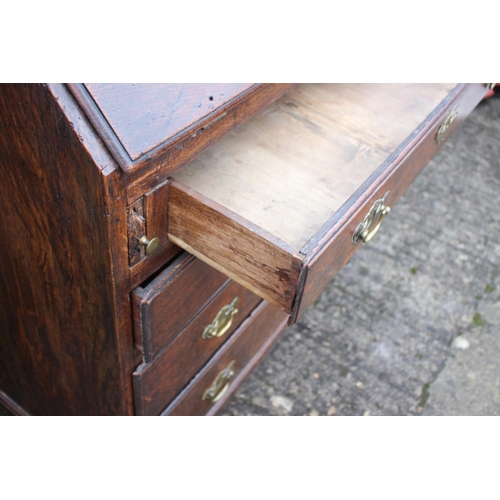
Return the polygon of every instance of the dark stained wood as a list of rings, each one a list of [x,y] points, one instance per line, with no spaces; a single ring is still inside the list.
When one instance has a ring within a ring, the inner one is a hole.
[[[16,413],[14,413],[7,407],[3,405],[1,401],[0,402],[0,417],[9,416],[21,416]]]
[[[483,92],[480,85],[473,86],[459,83],[443,100],[419,125],[407,139],[400,144],[391,152],[389,145],[378,145],[388,154],[377,168],[327,221],[301,249],[300,253],[311,258],[321,249],[321,243],[331,238],[334,231],[334,227],[341,219],[345,219],[347,213],[352,213],[353,207],[365,201],[370,192],[370,187],[387,176],[391,170],[391,166],[397,165],[419,144],[432,128],[440,125],[445,118],[456,105],[457,101],[469,90]],[[449,136],[465,118],[462,112],[457,123],[454,123],[445,138]]]
[[[352,244],[351,235],[374,201],[390,189],[388,204],[392,206],[440,146],[435,141],[436,132],[451,111],[458,108],[458,117],[446,133],[445,140],[485,94],[483,84],[433,85],[396,86],[394,92],[383,86],[329,86],[300,86],[255,119],[266,127],[254,129],[250,141],[243,138],[244,122],[290,88],[289,84],[267,84],[248,88],[207,115],[183,114],[185,128],[163,140],[142,156],[144,139],[132,115],[120,133],[130,135],[129,150],[136,160],[123,156],[129,175],[112,155],[125,150],[114,133],[97,135],[94,102],[87,117],[65,85],[45,85],[0,85],[0,195],[3,205],[0,229],[4,243],[0,250],[0,411],[18,415],[110,415],[157,414],[168,404],[164,414],[216,414],[283,329],[287,315],[263,303],[235,330],[260,299],[219,273],[216,268],[284,309],[295,322],[360,246]],[[200,340],[200,331],[236,291],[245,298],[231,330],[222,339]],[[225,396],[215,404],[200,401],[201,395],[231,359],[236,359],[236,372]],[[147,258],[135,242],[143,235],[161,238],[161,249]],[[167,182],[168,176],[228,133],[229,149],[221,142],[184,169],[179,178]],[[222,157],[230,169],[205,176],[210,163],[219,164]],[[184,181],[183,174],[198,170],[200,189]],[[267,149],[271,148],[270,177],[262,167]],[[216,269],[183,252],[167,235]],[[291,175],[290,163],[299,158],[305,164]],[[219,190],[222,199],[206,194],[204,188]],[[159,101],[151,114],[162,120]],[[313,151],[300,149],[313,138]],[[316,177],[313,183],[304,181],[311,171]],[[323,188],[321,196],[313,191],[316,183]],[[277,220],[276,233],[266,225]],[[281,203],[283,209],[278,220],[275,210]],[[266,202],[264,211],[252,199]],[[306,198],[306,210],[297,209]]]
[[[127,225],[125,196],[118,205],[106,186],[116,180],[107,167],[113,162],[63,86],[23,85],[0,85],[0,150],[2,154],[2,167],[0,171],[0,193],[4,213],[0,220],[0,230],[7,244],[0,247],[0,389],[28,413],[38,415],[94,415],[129,414],[133,413],[131,371],[134,358],[128,296],[123,291],[129,287],[128,278]]]
[[[20,407],[17,403],[7,396],[4,392],[0,390],[0,416],[29,416],[24,409]]]
[[[441,145],[435,142],[437,130],[450,113],[458,110],[458,116],[445,135],[445,140],[476,105],[486,90],[481,84],[417,84],[413,85],[359,85],[354,90],[344,85],[309,85],[299,86],[188,165],[170,181],[169,238],[175,243],[291,315],[295,322],[359,246],[349,243],[354,229],[377,198],[383,196],[381,187],[395,169],[400,168],[407,173],[405,178],[395,177],[402,185],[388,184],[391,194],[387,203],[394,203]],[[336,237],[345,242],[341,253],[334,255],[338,266],[314,267],[310,265],[316,254],[336,252]],[[363,212],[355,212],[363,205]]]
[[[144,196],[144,208],[146,216],[147,225],[146,230],[146,235],[150,240],[156,237],[160,240],[158,251],[167,246],[172,245],[168,239],[168,203],[169,187],[167,181],[145,195]]]
[[[250,83],[242,84],[184,84],[180,83],[132,84],[114,84],[88,83],[83,85],[101,111],[104,118],[109,125],[131,159],[136,160],[162,143],[166,142],[223,106],[254,85]]]
[[[140,161],[126,178],[127,196],[130,204],[144,193],[152,189],[159,183],[163,182],[169,176],[227,134],[280,97],[294,85],[292,84],[264,84],[252,89],[217,112],[217,116],[212,118],[205,124],[201,124],[176,142],[169,143],[167,148],[160,147]]]
[[[271,234],[196,192],[178,181],[172,180],[170,184],[169,227],[169,238],[178,245],[270,302],[291,312],[290,306],[295,296],[301,261],[293,256],[294,249]]]
[[[233,389],[232,384],[236,381],[234,389],[242,380],[241,374],[247,375],[249,370],[245,369],[248,364],[254,365],[253,358],[260,358],[275,340],[275,338],[285,326],[287,318],[285,314],[264,301],[241,326],[178,397],[161,415],[187,415],[194,416],[217,412],[226,400],[215,403],[202,400],[203,393],[208,389],[219,373],[227,367],[231,361],[235,360],[233,380],[229,388],[232,394]]]
[[[144,211],[144,198],[142,197],[128,207],[128,234],[129,256],[129,263],[130,267],[134,267],[145,258],[145,247],[139,244],[139,241],[142,236],[146,234],[146,219]]]
[[[370,84],[355,85],[357,92],[346,92],[352,85],[330,84],[305,84],[298,86],[245,124],[235,130],[205,153],[174,175],[175,179],[184,183],[200,194],[223,206],[283,241],[298,252],[307,242],[342,206],[396,148],[414,137],[414,132],[453,90],[455,84],[374,85]],[[412,94],[424,94],[427,99],[417,98]]]
[[[130,269],[130,277],[131,289],[138,287],[143,282],[165,265],[165,263],[171,261],[183,251],[181,248],[170,242],[159,250],[158,250],[153,254],[141,260],[140,262]]]
[[[136,414],[141,415],[158,415],[190,381],[222,344],[226,342],[242,322],[258,304],[262,300],[235,282],[231,282],[220,291],[190,324],[175,339],[169,346],[160,353],[152,363],[141,365],[134,374],[134,384],[136,396]],[[233,321],[230,328],[221,338],[203,339],[202,334],[206,326],[210,325],[221,309],[230,303],[237,296],[239,300],[237,304],[238,312],[233,317]]]
[[[67,84],[71,91],[105,143],[120,167],[127,173],[136,172],[145,167],[149,168],[161,162],[168,169],[176,168],[172,161],[166,166],[165,150],[177,145],[184,149],[188,144],[183,144],[185,139],[209,129],[212,143],[229,130],[236,114],[234,109],[249,99],[253,100],[245,106],[244,119],[249,118],[252,107],[256,106],[260,109],[283,93],[291,84],[88,84]],[[194,144],[189,144],[192,159],[199,149]],[[215,123],[219,121],[226,121],[223,125]],[[229,113],[233,116],[226,120]]]
[[[163,265],[180,253],[181,249],[168,240],[168,220],[167,216],[169,187],[168,182],[164,182],[156,188],[137,200],[128,207],[128,216],[129,260],[131,268],[130,273],[131,285],[133,289]],[[159,245],[156,251],[150,255],[146,255],[145,247],[138,242],[144,236],[151,240],[155,237],[159,239]]]
[[[185,253],[180,256],[144,288],[140,287],[134,290],[132,296],[133,304],[134,332],[136,344],[142,347],[145,362],[149,362],[162,349],[172,341],[228,280],[226,276],[199,260]]]
[[[132,315],[130,296],[131,285],[129,280],[128,255],[127,214],[126,199],[123,194],[119,177],[119,170],[116,165],[111,165],[102,171],[102,184],[104,197],[102,209],[102,215],[106,224],[109,267],[108,282],[110,286],[109,293],[102,299],[109,304],[113,315],[109,319],[112,324],[112,328],[108,328],[107,335],[114,337],[115,347],[115,352],[109,352],[113,369],[118,380],[122,408],[118,415],[134,415],[134,410],[132,381],[130,376],[140,359],[140,353],[133,347],[133,332],[131,319]]]

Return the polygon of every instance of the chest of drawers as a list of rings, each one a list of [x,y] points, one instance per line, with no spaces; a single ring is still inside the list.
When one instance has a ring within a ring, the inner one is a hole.
[[[0,403],[13,414],[56,415],[102,415],[215,414],[288,324],[296,322],[355,251],[374,235],[384,217],[444,141],[479,102],[487,89],[483,84],[402,85],[298,85],[219,84],[215,85],[0,85],[0,188],[3,206],[0,270]]]

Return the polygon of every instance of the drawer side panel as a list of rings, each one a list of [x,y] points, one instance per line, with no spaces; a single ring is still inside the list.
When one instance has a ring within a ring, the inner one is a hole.
[[[293,248],[261,229],[221,206],[197,193],[178,181],[172,180],[170,186],[169,217],[169,238],[178,245],[289,314],[295,298],[296,287],[302,263],[300,259],[293,255]]]

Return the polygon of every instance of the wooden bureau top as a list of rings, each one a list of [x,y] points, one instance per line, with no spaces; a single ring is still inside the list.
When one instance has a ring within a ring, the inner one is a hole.
[[[181,149],[193,149],[194,155],[198,150],[184,141],[205,134],[205,129],[210,129],[208,145],[222,136],[232,128],[281,95],[292,84],[218,83],[202,84],[198,83],[140,84],[124,84],[87,83],[83,84],[68,84],[69,88],[100,137],[106,144],[120,168],[127,173],[137,172],[142,167],[154,167],[161,163],[162,168],[175,169],[180,165],[172,159],[172,155],[164,155],[165,151],[175,146]],[[244,104],[246,109],[238,111],[237,115],[228,112]],[[217,121],[225,122],[214,126]],[[190,157],[181,160],[189,161]]]
[[[255,84],[171,84],[118,84],[86,83],[84,86],[101,111],[104,117],[132,160],[136,160],[162,143],[170,139],[180,132],[213,112]]]

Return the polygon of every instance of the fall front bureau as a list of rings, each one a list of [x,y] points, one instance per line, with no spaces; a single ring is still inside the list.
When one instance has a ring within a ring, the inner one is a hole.
[[[0,267],[2,287],[0,377],[3,404],[14,413],[43,414],[214,414],[290,321],[296,321],[349,258],[377,228],[380,221],[418,173],[486,92],[484,84],[383,86],[355,85],[260,86],[248,84],[219,91],[192,89],[184,101],[206,110],[174,125],[159,120],[172,111],[173,87],[132,90],[123,86],[1,86],[1,188],[6,215],[1,224],[5,236]],[[144,119],[133,121],[142,109],[150,110]],[[201,337],[210,324],[213,331],[206,339]],[[227,102],[216,98],[227,93]]]

